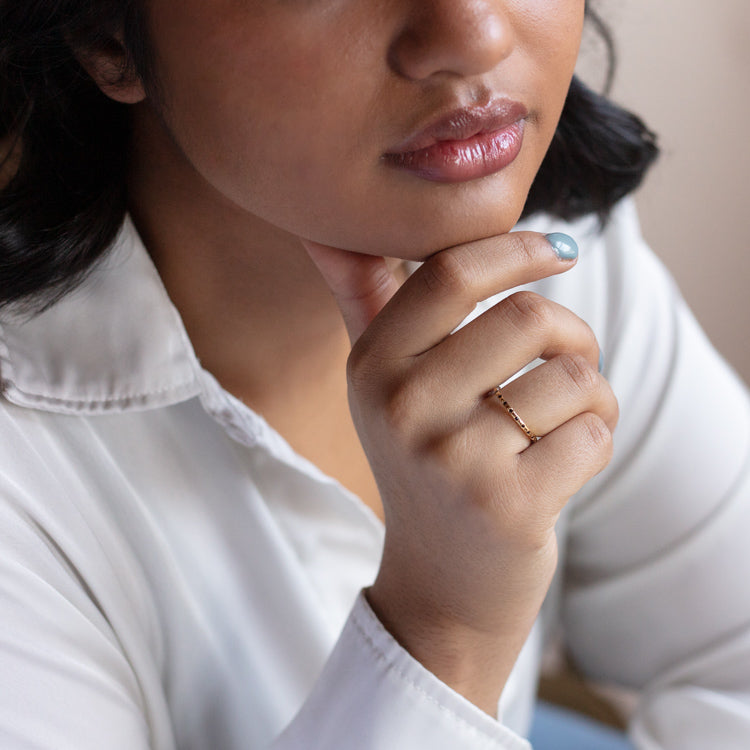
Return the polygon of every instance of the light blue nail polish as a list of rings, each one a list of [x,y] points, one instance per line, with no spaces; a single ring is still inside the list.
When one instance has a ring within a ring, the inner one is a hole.
[[[602,351],[600,349],[599,355],[598,368],[599,373],[603,372],[604,362],[604,356]]]
[[[574,260],[578,257],[579,249],[577,244],[574,239],[566,234],[557,232],[548,234],[547,233],[546,238],[550,243],[554,249],[557,256],[560,260]]]

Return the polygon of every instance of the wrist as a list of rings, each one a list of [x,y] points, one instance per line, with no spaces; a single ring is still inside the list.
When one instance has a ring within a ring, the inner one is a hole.
[[[533,621],[511,629],[507,632],[479,630],[459,620],[413,602],[402,602],[376,583],[364,592],[368,603],[384,627],[405,650],[444,683],[493,717],[497,714],[498,701]]]

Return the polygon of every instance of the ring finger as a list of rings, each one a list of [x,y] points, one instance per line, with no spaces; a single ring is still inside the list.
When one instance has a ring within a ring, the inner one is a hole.
[[[605,423],[610,431],[614,430],[618,416],[617,402],[608,383],[591,365],[587,358],[579,354],[562,354],[551,359],[497,390],[490,399],[513,430],[503,429],[504,437],[511,441],[514,448],[522,451],[533,442],[533,437],[543,437],[579,414],[590,412],[597,414]],[[490,405],[483,403],[482,408]]]

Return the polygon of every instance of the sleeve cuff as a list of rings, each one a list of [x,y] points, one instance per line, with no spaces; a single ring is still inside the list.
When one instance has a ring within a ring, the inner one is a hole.
[[[274,750],[363,750],[457,750],[532,750],[528,742],[488,715],[443,683],[402,648],[384,628],[360,593],[338,641],[315,687],[295,719],[273,745]]]

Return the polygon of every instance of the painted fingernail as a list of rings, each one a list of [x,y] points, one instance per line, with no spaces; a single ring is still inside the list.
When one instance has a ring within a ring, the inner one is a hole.
[[[578,257],[579,249],[577,244],[573,238],[566,234],[557,232],[546,235],[546,239],[550,242],[557,256],[561,260],[574,260]]]
[[[599,355],[598,366],[598,370],[600,374],[603,371],[604,363],[604,356],[602,351],[600,350]]]

